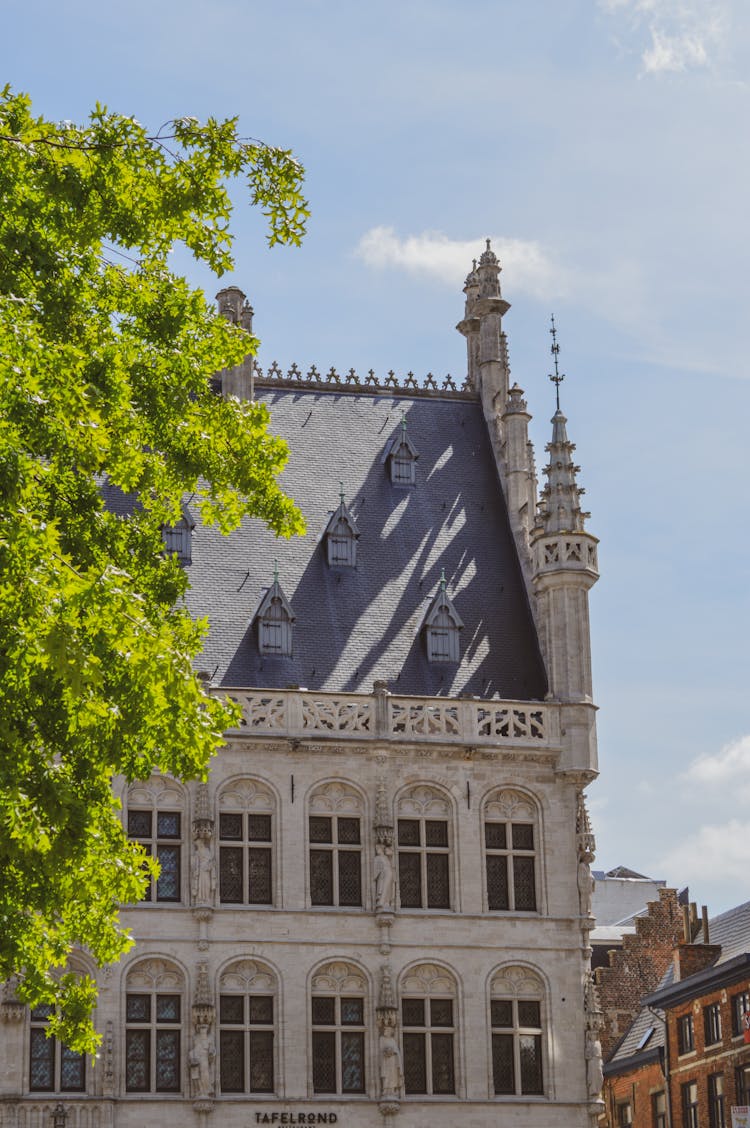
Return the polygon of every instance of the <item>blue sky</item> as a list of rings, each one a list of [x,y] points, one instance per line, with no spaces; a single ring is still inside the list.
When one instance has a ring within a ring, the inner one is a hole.
[[[461,315],[463,277],[489,235],[501,256],[512,375],[526,391],[540,465],[555,399],[549,381],[549,315],[554,310],[561,344],[562,398],[600,551],[601,579],[591,597],[601,777],[590,789],[590,803],[598,841],[597,869],[621,864],[683,886],[713,913],[750,898],[750,730],[747,644],[750,556],[747,492],[748,342],[750,10],[739,0],[476,0],[470,5],[432,0],[356,4],[328,0],[129,2],[128,6],[43,0],[5,2],[1,53],[3,80],[31,94],[37,111],[56,119],[81,120],[98,100],[155,128],[172,116],[240,115],[243,132],[294,149],[306,167],[313,218],[302,250],[265,248],[262,223],[238,196],[236,272],[225,280],[245,288],[255,308],[262,362],[405,372],[465,375],[464,342],[454,328]],[[216,284],[185,259],[178,264],[211,293]]]

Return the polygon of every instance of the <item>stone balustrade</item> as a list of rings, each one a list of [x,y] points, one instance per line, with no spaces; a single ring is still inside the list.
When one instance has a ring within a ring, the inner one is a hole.
[[[359,741],[393,739],[418,742],[459,743],[481,746],[524,746],[542,750],[559,745],[559,721],[556,706],[540,702],[511,702],[487,699],[407,697],[376,690],[372,695],[321,692],[301,689],[229,689],[215,692],[225,693],[242,708],[242,721],[232,732],[256,735],[276,735],[290,739],[351,738]]]

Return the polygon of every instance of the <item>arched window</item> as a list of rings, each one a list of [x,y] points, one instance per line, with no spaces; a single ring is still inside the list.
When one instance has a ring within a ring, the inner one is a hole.
[[[397,837],[400,904],[402,908],[451,909],[451,860],[450,856],[451,836],[451,805],[447,797],[437,789],[428,785],[410,787],[399,799],[397,807]]]
[[[537,810],[529,797],[517,791],[507,789],[494,792],[484,805],[484,842],[487,907],[490,911],[535,912],[538,906],[536,861],[538,846]]]
[[[143,899],[148,902],[178,902],[182,900],[182,845],[184,805],[183,793],[174,781],[166,777],[157,776],[144,783],[133,784],[129,789],[127,799],[127,822],[128,836],[141,844],[149,855],[158,858],[161,873],[154,887],[150,882]]]
[[[270,968],[256,960],[244,959],[232,964],[221,975],[219,981],[219,1071],[220,1089],[222,1093],[272,1093],[275,1088],[275,1059],[274,1046],[277,1015],[277,977]]]
[[[333,781],[317,787],[310,796],[308,817],[310,901],[313,906],[338,906],[357,907],[363,905],[362,852],[362,830],[364,811],[364,802],[360,792],[345,782]]]
[[[275,798],[270,788],[262,782],[250,779],[242,779],[226,784],[220,792],[218,821],[219,843],[219,898],[221,903],[264,905],[274,905],[275,869],[274,865],[275,817]]]
[[[313,976],[311,988],[312,1056],[312,1087],[316,1094],[362,1094],[366,1092],[365,1049],[367,980],[361,970],[348,963],[334,962],[324,966]]]
[[[86,1091],[87,1083],[86,1056],[71,1050],[56,1038],[47,1036],[48,1023],[54,1009],[51,1005],[41,1004],[31,1009],[29,1024],[29,1091],[34,1092],[82,1093]],[[80,975],[91,974],[89,969],[72,960],[66,970]]]
[[[544,988],[541,978],[533,971],[520,965],[500,969],[492,979],[490,1006],[491,1015],[493,1087],[495,1095],[544,1095],[543,1045],[543,1010]]]
[[[183,1013],[184,979],[179,968],[165,960],[155,958],[140,962],[129,971],[126,978],[125,1089],[129,1092],[180,1092],[182,1088],[182,1065],[181,1028]]]
[[[401,986],[401,1005],[404,1087],[406,1095],[446,1095],[456,1093],[456,1067],[457,999],[455,979],[444,969],[431,964],[422,964],[404,974]]]

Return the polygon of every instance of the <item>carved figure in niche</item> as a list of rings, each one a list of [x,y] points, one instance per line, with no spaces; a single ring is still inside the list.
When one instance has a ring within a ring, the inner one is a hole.
[[[583,856],[579,859],[577,880],[579,896],[579,911],[581,916],[588,917],[592,916],[592,897],[594,885],[594,880],[591,874],[590,868],[587,860]]]
[[[593,1032],[588,1032],[586,1036],[585,1056],[586,1060],[588,1093],[591,1100],[599,1097],[603,1084],[603,1073],[600,1042]]]
[[[393,847],[377,842],[374,866],[375,905],[376,911],[388,911],[392,909],[393,901],[394,875],[393,862]]]
[[[210,837],[198,836],[194,841],[194,848],[191,875],[191,889],[194,903],[198,905],[213,905],[216,886],[216,868]]]
[[[400,1048],[394,1036],[394,1028],[390,1025],[385,1025],[379,1039],[381,1098],[400,1098],[403,1080]]]
[[[213,1065],[215,1057],[215,1048],[209,1033],[209,1025],[200,1023],[194,1036],[193,1045],[189,1060],[192,1097],[197,1098],[203,1098],[213,1096],[214,1092],[213,1079]]]

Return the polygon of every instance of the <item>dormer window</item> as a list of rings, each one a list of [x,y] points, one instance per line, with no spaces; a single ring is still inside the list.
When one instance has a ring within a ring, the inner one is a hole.
[[[406,417],[402,414],[401,428],[386,450],[385,457],[389,466],[391,482],[395,485],[401,487],[408,487],[415,484],[416,476],[416,464],[419,454],[408,436],[406,426]]]
[[[325,531],[326,542],[327,560],[329,566],[339,568],[355,568],[357,563],[357,541],[360,535],[355,521],[351,513],[345,504],[342,485],[340,505],[337,510],[332,514]]]
[[[295,620],[295,615],[278,581],[278,574],[275,570],[274,584],[264,592],[254,618],[257,625],[258,648],[261,654],[279,657],[292,657],[293,624]]]
[[[181,518],[176,524],[162,526],[162,535],[167,555],[176,554],[181,565],[188,565],[192,563],[192,535],[195,525],[189,510],[184,504],[181,508]]]
[[[438,663],[458,663],[460,659],[459,632],[463,627],[463,623],[447,594],[444,571],[441,575],[440,587],[425,616],[424,627],[428,661]]]

